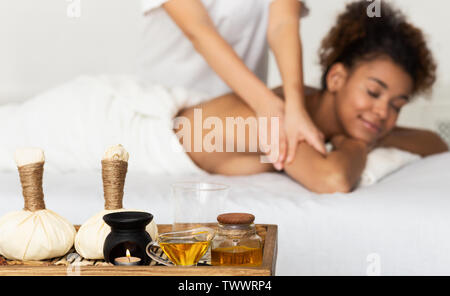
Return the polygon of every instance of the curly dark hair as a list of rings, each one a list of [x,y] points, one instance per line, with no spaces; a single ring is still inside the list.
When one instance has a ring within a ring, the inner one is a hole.
[[[381,2],[381,17],[369,17],[367,11],[371,2],[361,0],[347,5],[345,11],[338,16],[336,24],[322,41],[321,48],[319,52],[321,65],[323,70],[322,83],[322,88],[326,90],[326,77],[331,67],[336,63],[342,63],[350,69],[359,61],[370,61],[382,56],[387,56],[409,73],[414,83],[413,94],[430,91],[436,79],[436,65],[432,53],[428,47],[422,31],[409,23],[401,12],[385,2]]]

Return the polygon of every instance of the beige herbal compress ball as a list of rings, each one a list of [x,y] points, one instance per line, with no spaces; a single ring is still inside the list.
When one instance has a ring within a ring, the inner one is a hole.
[[[8,259],[17,260],[41,260],[48,259],[65,255],[72,248],[76,231],[72,224],[67,220],[56,213],[45,208],[44,197],[42,185],[43,169],[45,160],[44,153],[41,149],[35,148],[18,149],[15,154],[15,158],[18,168],[23,192],[24,202],[24,209],[20,211],[11,212],[0,218],[0,254]]]
[[[111,230],[109,225],[104,222],[103,216],[109,213],[116,212],[127,211],[123,206],[124,185],[127,171],[129,154],[121,145],[117,145],[108,148],[105,153],[102,160],[102,174],[104,193],[105,205],[104,209],[87,220],[80,228],[75,239],[75,247],[78,254],[87,259],[104,259],[103,248],[105,239]],[[158,235],[156,223],[153,221],[147,225],[146,230],[154,241]]]

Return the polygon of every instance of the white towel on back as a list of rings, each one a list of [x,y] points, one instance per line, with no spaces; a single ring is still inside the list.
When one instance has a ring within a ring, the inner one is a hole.
[[[101,169],[101,157],[108,146],[122,144],[130,154],[129,169],[143,170],[154,174],[180,174],[203,173],[183,150],[173,130],[172,120],[179,110],[192,104],[208,99],[204,94],[194,92],[181,88],[166,88],[159,85],[143,83],[133,76],[83,76],[51,89],[20,104],[0,105],[0,170],[17,170],[13,157],[15,149],[29,146],[43,148],[46,153],[46,170],[63,172],[77,170]]]

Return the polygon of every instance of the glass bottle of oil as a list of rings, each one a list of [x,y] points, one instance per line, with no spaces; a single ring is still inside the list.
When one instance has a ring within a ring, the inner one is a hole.
[[[244,213],[229,213],[220,215],[217,217],[218,223],[218,231],[211,245],[211,264],[218,266],[258,266],[262,264],[262,241],[261,236],[257,235],[254,223],[255,215]]]

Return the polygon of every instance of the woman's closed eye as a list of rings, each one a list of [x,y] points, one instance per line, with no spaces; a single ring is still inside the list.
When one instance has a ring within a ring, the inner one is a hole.
[[[402,98],[398,98],[396,99],[395,99],[390,102],[390,106],[397,112],[401,112],[400,111],[404,105],[406,105],[408,102],[409,101]]]
[[[367,89],[367,91],[368,95],[372,97],[377,99],[379,98],[381,94],[377,91],[373,91],[369,89]]]
[[[394,111],[398,113],[405,104],[407,104],[408,100],[403,98],[404,97],[400,97],[390,101],[389,105]],[[375,99],[379,99],[381,96],[382,95],[380,91],[376,90],[367,89],[367,93],[370,97]]]

